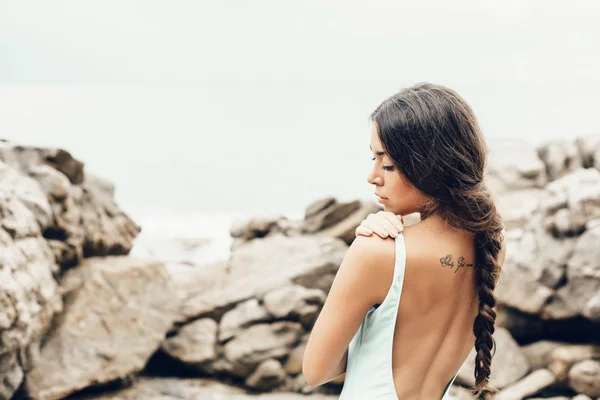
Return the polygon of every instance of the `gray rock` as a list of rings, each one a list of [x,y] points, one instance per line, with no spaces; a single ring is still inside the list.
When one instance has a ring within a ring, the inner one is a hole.
[[[520,190],[505,192],[498,195],[494,198],[496,205],[502,216],[505,229],[508,230],[516,228],[524,228],[528,223],[536,212],[539,212],[540,203],[545,194],[544,189],[532,188]]]
[[[593,168],[600,169],[600,135],[593,135],[585,137],[578,137],[576,140],[577,145],[582,156],[583,166],[586,168]]]
[[[551,361],[551,355],[554,350],[564,345],[566,343],[547,340],[541,340],[521,347],[521,352],[527,359],[532,370],[535,370],[548,367]]]
[[[581,233],[586,223],[593,219],[600,218],[600,170],[579,168],[568,174],[548,184],[545,189],[546,194],[541,203],[541,207],[545,215],[544,224],[546,230],[560,236]]]
[[[529,314],[542,314],[547,304],[550,300],[565,274],[567,262],[572,253],[574,244],[573,239],[558,240],[550,234],[539,228],[535,230],[515,229],[506,232],[506,240],[507,252],[501,275],[495,291],[499,302]]]
[[[337,200],[333,197],[327,197],[322,199],[317,200],[309,205],[305,210],[305,214],[304,218],[309,219],[328,208],[336,204]]]
[[[53,316],[62,310],[63,306],[57,284],[52,275],[58,271],[53,254],[47,243],[41,236],[40,228],[34,214],[12,192],[0,190],[0,376],[4,377],[0,385],[0,394],[8,399],[18,387],[23,377],[23,369],[30,366],[21,364],[25,358],[22,354],[32,342],[41,339],[50,327]]]
[[[329,290],[332,280],[347,251],[347,246],[341,240],[329,237],[320,237],[302,236],[290,238],[283,235],[276,235],[265,238],[252,240],[235,250],[222,270],[214,271],[207,281],[202,290],[186,296],[182,307],[183,320],[193,319],[200,316],[210,316],[217,320],[239,303],[254,298],[259,298],[270,289],[295,283],[308,288],[318,288],[325,292]]]
[[[307,303],[320,304],[322,305],[325,301],[326,296],[324,292],[318,289],[308,289],[299,285],[289,285],[271,290],[264,295],[263,300],[265,308],[274,318],[279,318],[298,317],[301,311]]]
[[[376,213],[382,209],[375,203],[370,201],[359,201],[360,206],[342,220],[316,233],[316,235],[323,236],[332,236],[343,240],[346,244],[350,245],[356,236],[355,231],[362,221],[371,213]]]
[[[555,375],[559,381],[566,381],[570,370],[574,365],[582,361],[600,358],[600,346],[591,344],[563,344],[550,353],[550,362],[547,368]]]
[[[20,386],[24,376],[23,370],[17,359],[17,352],[14,351],[9,353],[0,354],[0,375],[2,378],[0,381],[0,399],[10,399],[19,387]]]
[[[226,341],[237,335],[242,329],[258,322],[267,322],[270,318],[268,312],[260,305],[257,299],[251,299],[237,305],[234,309],[225,313],[220,322],[219,331],[219,341],[222,342]]]
[[[361,207],[361,201],[356,201],[345,203],[335,203],[319,212],[311,215],[305,218],[303,226],[303,232],[308,233],[314,233],[330,227],[342,221]]]
[[[111,393],[74,395],[72,400],[141,400],[179,400],[183,399],[202,400],[335,400],[340,396],[334,395],[315,394],[308,396],[303,394],[278,392],[261,394],[249,393],[240,388],[229,386],[214,379],[198,378],[158,378],[142,377],[136,381],[134,385]]]
[[[574,365],[570,370],[568,374],[569,383],[570,387],[577,392],[593,398],[600,396],[600,361],[590,359],[582,361]]]
[[[492,360],[492,365],[490,379],[489,383],[495,387],[501,389],[516,382],[524,376],[531,370],[527,359],[521,352],[517,343],[506,329],[500,327],[495,330],[493,337],[496,342],[496,351]],[[475,369],[475,349],[474,347],[466,360],[461,367],[456,380],[460,383],[473,386],[475,382],[473,372]]]
[[[280,362],[273,359],[269,359],[260,363],[252,374],[246,379],[245,384],[248,387],[261,390],[269,390],[277,387],[281,385],[281,383],[285,381],[286,375]]]
[[[166,339],[162,344],[161,349],[172,357],[177,359],[188,365],[195,366],[213,361],[217,358],[217,337],[218,323],[209,318],[203,318],[187,324],[180,329],[177,334]]]
[[[551,181],[562,177],[578,168],[583,168],[583,163],[582,156],[576,142],[569,140],[561,139],[547,142],[538,148],[539,155],[546,167],[546,171],[549,179]]]
[[[239,238],[249,240],[266,236],[280,218],[279,216],[263,216],[261,217],[254,217],[247,219],[238,220],[234,221],[230,227],[230,235],[235,238]]]
[[[550,386],[556,382],[556,378],[548,369],[539,369],[531,373],[521,380],[506,387],[495,396],[495,399],[500,400],[520,400],[529,397]]]
[[[556,291],[554,301],[546,306],[544,313],[546,318],[567,318],[581,315],[593,321],[600,321],[600,312],[598,312],[598,293],[600,293],[600,249],[597,245],[600,241],[600,229],[585,231],[575,242],[574,251],[567,264],[566,273],[566,284]]]
[[[159,346],[166,333],[171,327],[177,311],[177,298],[163,264],[159,263],[140,262],[130,257],[89,258],[77,268],[68,271],[61,283],[61,289],[65,297],[65,309],[43,346],[32,370],[26,373],[26,391],[32,399],[58,399],[91,385],[106,383],[141,370],[149,358]]]
[[[263,361],[270,358],[280,358],[285,356],[289,353],[290,349],[298,340],[303,332],[300,323],[283,321],[270,324],[258,324],[249,328],[227,343],[224,347],[224,357],[234,365],[231,372],[234,376],[247,377],[258,364]]]
[[[302,340],[302,342],[298,345],[291,351],[287,360],[284,366],[284,369],[287,374],[292,375],[301,374],[302,370],[303,359],[306,348],[307,342],[306,340]]]

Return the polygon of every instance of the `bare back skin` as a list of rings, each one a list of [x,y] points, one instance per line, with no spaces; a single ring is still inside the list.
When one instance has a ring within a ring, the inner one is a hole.
[[[407,251],[406,268],[394,334],[392,361],[393,378],[398,398],[404,400],[439,400],[447,384],[466,359],[474,346],[473,322],[478,313],[478,301],[474,277],[474,249],[473,236],[450,227],[443,230],[436,230],[423,224],[406,227],[403,232]],[[384,300],[392,283],[395,254],[394,240],[385,240],[389,242],[389,272],[381,284],[381,295],[379,305]]]

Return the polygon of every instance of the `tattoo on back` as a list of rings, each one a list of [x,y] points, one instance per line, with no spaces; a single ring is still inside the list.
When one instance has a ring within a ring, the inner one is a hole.
[[[452,260],[452,256],[453,255],[449,254],[444,257],[440,259],[441,266],[444,267],[450,267],[450,269],[454,268],[455,264],[456,263]],[[474,267],[474,264],[469,263],[465,263],[465,261],[464,257],[460,256],[457,260],[456,264],[457,267],[454,272],[456,273],[460,268],[465,267]]]

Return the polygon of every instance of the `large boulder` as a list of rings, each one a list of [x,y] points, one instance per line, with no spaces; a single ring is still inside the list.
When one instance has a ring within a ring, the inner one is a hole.
[[[141,227],[129,218],[114,202],[114,185],[84,170],[84,164],[62,149],[21,145],[5,141],[0,141],[0,161],[14,169],[20,177],[7,185],[13,188],[23,184],[25,189],[18,189],[18,195],[22,201],[35,215],[43,234],[53,250],[58,264],[64,267],[73,267],[84,257],[128,254],[132,247],[134,238],[140,233]],[[32,189],[31,180],[37,182],[39,189]]]
[[[26,205],[22,203],[14,192],[0,190],[0,374],[3,378],[0,385],[0,398],[10,398],[20,385],[26,369],[30,368],[27,358],[22,356],[27,351],[32,343],[40,340],[49,328],[54,314],[62,310],[62,303],[57,284],[53,276],[58,270],[51,248],[41,235],[40,227],[35,215]]]
[[[260,298],[271,289],[295,283],[308,288],[319,288],[327,293],[339,266],[346,254],[348,247],[343,241],[330,237],[319,237],[309,236],[287,237],[283,233],[251,241],[238,248],[233,252],[229,261],[221,264],[213,264],[213,268],[203,268],[195,274],[198,284],[203,286],[201,290],[192,289],[192,293],[183,295],[181,322],[203,316],[209,316],[219,321],[224,313],[234,308],[237,304],[252,298]]]
[[[79,267],[68,271],[61,282],[61,287],[65,301],[65,310],[55,322],[52,330],[45,339],[33,369],[26,374],[26,391],[29,397],[35,399],[59,399],[86,387],[110,382],[141,370],[149,358],[157,349],[172,325],[177,312],[178,299],[163,264],[137,260],[122,256],[86,259]]]

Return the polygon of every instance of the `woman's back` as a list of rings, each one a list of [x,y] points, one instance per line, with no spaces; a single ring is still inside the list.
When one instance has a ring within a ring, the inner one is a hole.
[[[393,342],[392,366],[398,397],[403,400],[439,399],[447,381],[454,376],[471,351],[474,345],[473,323],[478,311],[478,302],[472,264],[474,259],[473,238],[451,229],[441,233],[432,232],[425,223],[405,228],[404,234],[407,257],[402,295],[399,303]],[[390,272],[389,283],[393,280]],[[389,267],[393,267],[392,260]]]
[[[354,399],[359,393],[381,395],[387,399],[416,400],[426,399],[440,400],[473,347],[475,339],[472,330],[478,307],[472,264],[473,257],[473,239],[450,228],[442,233],[428,221],[407,228],[394,241],[386,240],[385,253],[387,276],[381,279],[379,306],[373,307],[365,318],[350,346],[345,385],[340,399]]]

